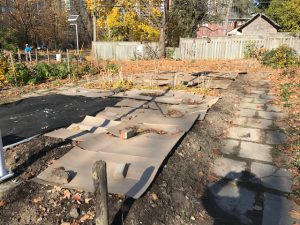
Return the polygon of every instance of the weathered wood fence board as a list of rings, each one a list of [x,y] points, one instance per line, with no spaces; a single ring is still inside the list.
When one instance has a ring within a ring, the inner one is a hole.
[[[285,44],[293,48],[300,54],[300,39],[295,37],[281,37],[268,37],[264,38],[250,37],[216,37],[196,39],[184,38],[180,40],[180,44],[179,48],[175,53],[175,57],[185,60],[202,59],[241,59],[244,57],[244,53],[247,44],[251,41],[255,42],[255,46],[262,46],[268,49],[276,48],[283,44]]]
[[[183,60],[206,59],[240,59],[244,58],[244,52],[248,43],[251,41],[255,42],[256,46],[262,46],[268,49],[276,48],[283,44],[285,44],[295,49],[300,55],[300,38],[290,36],[278,35],[279,36],[265,37],[267,38],[251,36],[246,37],[241,36],[237,37],[221,37],[199,38],[195,39],[187,38],[180,39],[179,49],[177,47],[172,58],[178,58]],[[152,59],[156,57],[158,52],[158,43],[145,43],[141,44],[140,42],[93,42],[92,49],[94,58],[108,60],[106,59],[119,60],[130,60],[138,58]],[[141,54],[137,49],[141,46],[143,50]]]
[[[92,53],[94,58],[99,59],[107,60],[111,59],[112,60],[130,60],[138,58],[153,58],[155,54],[157,54],[158,43],[146,43],[142,44],[139,42],[93,42],[92,47]],[[143,49],[142,53],[138,50],[138,46],[142,46]]]

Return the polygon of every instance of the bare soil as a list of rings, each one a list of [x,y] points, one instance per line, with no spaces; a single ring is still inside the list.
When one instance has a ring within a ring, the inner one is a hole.
[[[219,154],[222,143],[221,140],[224,132],[234,117],[236,104],[245,92],[244,88],[246,77],[251,75],[241,75],[227,90],[222,92],[222,99],[212,107],[204,121],[198,121],[164,162],[155,180],[146,193],[140,199],[136,200],[115,195],[110,195],[109,202],[110,223],[116,225],[128,224],[159,225],[195,224],[208,225],[216,224],[216,220],[226,223],[226,218],[215,218],[208,213],[205,208],[206,194],[206,185],[216,179],[210,173],[210,167],[215,156]],[[16,174],[16,178],[21,184],[0,202],[0,225],[7,225],[44,224],[42,225],[95,224],[93,216],[95,211],[95,204],[92,193],[88,193],[77,190],[68,190],[36,183],[34,179],[41,171],[72,148],[72,143],[41,136],[7,151],[5,157],[8,165]]]

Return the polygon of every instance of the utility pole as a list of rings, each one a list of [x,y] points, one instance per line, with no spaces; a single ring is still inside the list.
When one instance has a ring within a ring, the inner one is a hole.
[[[227,12],[225,20],[225,27],[223,29],[223,35],[226,36],[228,31],[229,20],[232,6],[233,4],[233,0],[229,0],[227,11]]]
[[[97,13],[96,6],[96,0],[94,0],[93,9],[94,7],[93,14],[93,42],[96,42],[97,41],[97,37],[96,32],[97,32],[96,17],[96,11]]]

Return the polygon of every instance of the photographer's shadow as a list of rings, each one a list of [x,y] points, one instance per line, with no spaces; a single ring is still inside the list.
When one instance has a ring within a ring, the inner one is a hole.
[[[202,198],[203,205],[204,205],[207,211],[214,219],[214,225],[262,225],[262,190],[260,189],[260,185],[256,185],[261,181],[256,177],[247,171],[240,172],[242,173],[232,172],[228,173],[225,177],[213,183],[209,184],[206,190],[205,194]],[[250,180],[255,181],[255,183],[249,182]]]

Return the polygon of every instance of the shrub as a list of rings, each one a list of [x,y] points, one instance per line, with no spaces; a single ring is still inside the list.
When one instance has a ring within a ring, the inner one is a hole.
[[[14,69],[10,65],[7,78],[10,84],[16,85],[15,84],[15,77],[18,85],[26,85],[31,79],[31,73],[30,69],[25,65],[27,64],[20,63],[16,63]]]
[[[299,60],[299,56],[297,54],[296,50],[293,49],[285,45],[283,45],[275,49],[271,50],[266,52],[263,57],[262,59],[262,63],[265,65],[270,66],[274,68],[285,68],[290,67],[299,66],[300,62]]]
[[[249,41],[246,46],[246,48],[244,52],[244,58],[248,59],[251,58],[255,59],[260,60],[262,59],[264,54],[265,54],[267,50],[264,47],[260,46],[262,47],[257,47],[254,41]]]
[[[111,72],[113,74],[118,74],[119,72],[119,66],[116,64],[109,61],[107,61],[106,70]]]
[[[9,66],[7,60],[1,53],[0,51],[0,87],[2,87],[9,83],[8,82],[6,75],[7,74],[9,70]]]

